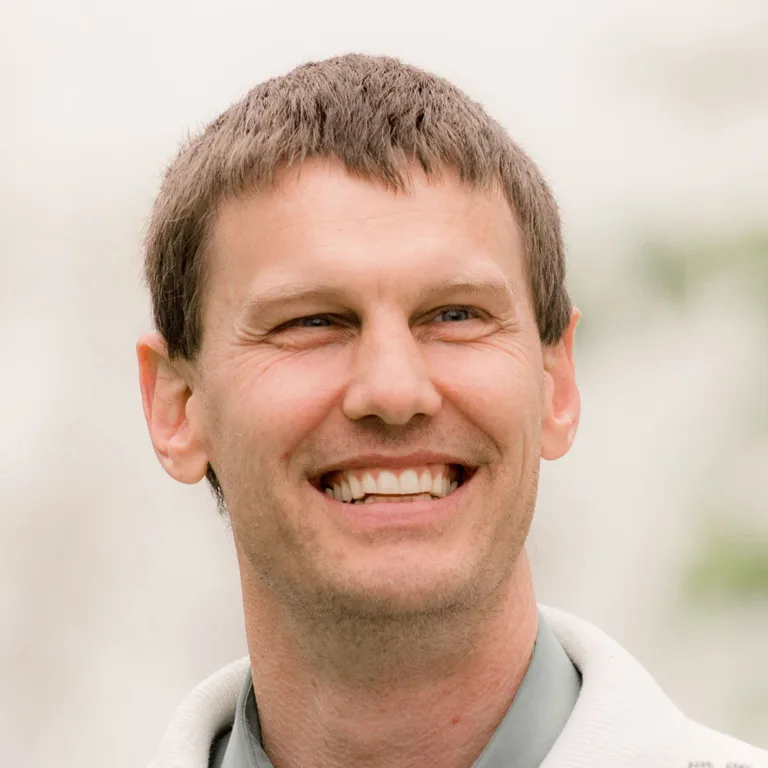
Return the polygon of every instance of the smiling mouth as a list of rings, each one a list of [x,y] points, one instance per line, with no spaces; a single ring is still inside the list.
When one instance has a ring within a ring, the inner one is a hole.
[[[313,486],[335,500],[349,504],[400,503],[418,501],[436,500],[450,495],[470,479],[477,469],[459,464],[429,464],[396,469],[370,467],[328,472],[312,481]]]

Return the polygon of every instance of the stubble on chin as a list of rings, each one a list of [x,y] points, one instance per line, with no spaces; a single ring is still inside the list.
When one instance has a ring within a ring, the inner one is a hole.
[[[244,587],[244,601],[259,604],[253,612],[255,632],[277,630],[293,648],[305,667],[315,675],[351,686],[384,686],[446,674],[453,667],[460,668],[482,640],[482,636],[504,610],[514,578],[515,565],[522,550],[522,543],[503,569],[487,572],[480,569],[460,580],[451,580],[419,594],[383,590],[343,589],[330,578],[307,583],[286,576],[284,569],[263,559],[253,568],[253,552],[246,556],[250,573],[250,588]]]

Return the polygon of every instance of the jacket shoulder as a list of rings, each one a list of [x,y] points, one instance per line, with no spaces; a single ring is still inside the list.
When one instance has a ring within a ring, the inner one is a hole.
[[[690,768],[768,768],[768,751],[702,725],[691,723],[692,731],[690,741],[692,747],[690,760],[689,764]]]

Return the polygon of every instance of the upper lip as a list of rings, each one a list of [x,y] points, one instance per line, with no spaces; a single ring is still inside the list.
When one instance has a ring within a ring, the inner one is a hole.
[[[465,459],[451,454],[428,451],[419,451],[407,454],[391,455],[376,453],[371,453],[359,455],[335,462],[319,469],[320,470],[312,475],[315,480],[319,480],[329,472],[368,468],[403,468],[433,464],[454,464],[470,468],[474,466]]]

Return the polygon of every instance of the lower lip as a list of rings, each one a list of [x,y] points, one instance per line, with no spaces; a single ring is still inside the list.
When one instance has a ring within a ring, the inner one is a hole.
[[[467,480],[453,492],[447,496],[435,499],[388,503],[383,501],[366,504],[356,504],[341,502],[321,492],[322,497],[331,507],[334,513],[341,515],[346,522],[356,528],[368,531],[401,529],[413,529],[433,527],[451,518],[455,512],[469,480]]]

